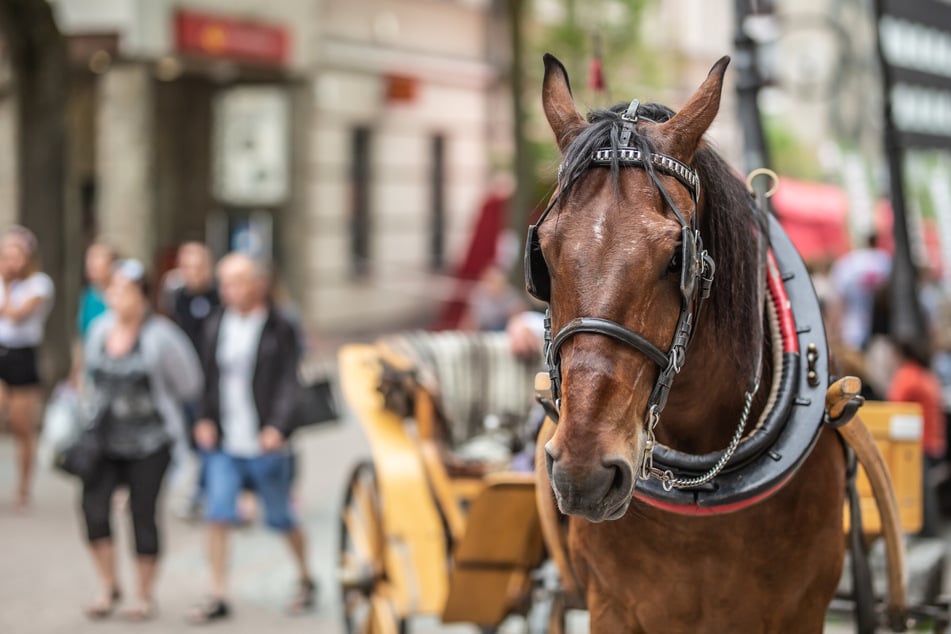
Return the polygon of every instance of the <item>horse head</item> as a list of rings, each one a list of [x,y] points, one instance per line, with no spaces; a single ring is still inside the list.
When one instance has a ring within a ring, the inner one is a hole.
[[[690,186],[691,165],[718,110],[724,74],[729,58],[721,59],[678,114],[656,106],[618,106],[583,118],[575,108],[565,68],[556,58],[546,54],[543,93],[544,110],[563,157],[558,187],[549,207],[551,217],[533,227],[535,291],[550,302],[551,328],[557,342],[555,358],[560,386],[560,418],[555,435],[546,446],[548,471],[560,510],[593,521],[617,519],[627,512],[648,443],[649,405],[657,405],[657,384],[683,332],[684,311],[690,311],[699,291],[694,288],[703,265],[695,243],[703,194]],[[629,169],[616,160],[623,147],[638,150],[642,169]],[[644,340],[643,346],[608,331],[611,323]],[[592,161],[592,156],[607,147],[607,161]],[[573,328],[587,318],[594,327]],[[559,341],[559,332],[571,332]]]

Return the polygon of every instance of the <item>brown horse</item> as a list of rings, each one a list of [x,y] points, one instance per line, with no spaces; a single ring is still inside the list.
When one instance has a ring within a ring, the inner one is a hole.
[[[660,406],[655,442],[691,455],[719,452],[730,444],[739,420],[752,425],[766,405],[768,390],[756,390],[757,376],[772,377],[772,362],[761,305],[757,216],[742,183],[703,138],[718,111],[727,58],[721,59],[678,114],[656,105],[623,105],[581,116],[574,105],[565,68],[553,57],[545,56],[544,110],[563,156],[558,189],[531,243],[541,260],[530,262],[529,288],[550,302],[551,330],[555,335],[559,421],[547,446],[547,469],[559,509],[570,516],[568,534],[570,560],[590,612],[593,633],[819,633],[840,576],[844,545],[842,519],[845,478],[844,452],[833,430],[822,429],[806,461],[777,492],[736,512],[704,516],[677,514],[646,503],[636,494],[650,439],[650,406]],[[699,230],[717,270],[704,311],[695,310],[708,265],[683,243]],[[661,157],[633,168],[617,158],[619,148],[639,148],[641,159],[654,153]],[[680,346],[681,355],[675,369],[664,373],[668,351]],[[683,327],[685,311],[697,322]],[[665,373],[669,389],[658,387]],[[607,158],[594,155],[608,147]]]

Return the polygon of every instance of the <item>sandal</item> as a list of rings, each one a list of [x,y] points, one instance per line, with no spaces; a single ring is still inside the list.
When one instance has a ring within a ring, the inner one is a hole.
[[[191,611],[188,618],[189,623],[196,625],[208,624],[217,621],[230,617],[230,609],[227,603],[220,599],[212,598],[205,603],[194,607]]]
[[[102,620],[110,617],[121,599],[121,594],[118,588],[114,588],[110,594],[106,597],[100,598],[97,602],[85,607],[84,610],[85,615],[91,620]]]
[[[137,602],[136,605],[122,612],[121,616],[124,620],[132,622],[143,622],[155,619],[157,615],[157,609],[153,599],[145,599]]]
[[[287,609],[288,613],[294,615],[303,613],[314,609],[317,601],[317,586],[313,580],[308,578],[302,580],[299,584],[297,592],[291,602]]]

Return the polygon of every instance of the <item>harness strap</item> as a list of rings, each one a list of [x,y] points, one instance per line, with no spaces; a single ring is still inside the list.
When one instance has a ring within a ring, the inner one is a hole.
[[[552,383],[551,387],[553,400],[556,405],[560,402],[561,379],[560,370],[560,349],[566,340],[577,334],[584,333],[597,334],[615,339],[630,346],[643,353],[662,368],[669,367],[668,355],[641,335],[625,328],[612,321],[595,317],[582,317],[573,319],[560,330],[556,336],[547,343],[547,360]],[[546,338],[550,338],[550,316],[546,315]]]
[[[653,182],[660,192],[667,206],[672,210],[681,226],[685,229],[689,227],[695,231],[697,224],[696,219],[698,214],[695,212],[690,224],[688,224],[653,169],[647,169],[648,174]],[[688,266],[685,261],[682,266]],[[692,195],[693,190],[690,190]]]
[[[665,353],[641,335],[625,328],[614,322],[605,319],[594,317],[582,317],[573,319],[561,329],[553,339],[549,356],[553,360],[557,359],[560,348],[566,339],[576,334],[584,332],[609,336],[641,351],[661,367],[667,366],[668,357]]]
[[[621,117],[623,124],[619,140],[620,146],[627,147],[634,130],[634,126],[638,120],[638,116],[637,111],[639,107],[639,99],[633,99],[625,112]]]

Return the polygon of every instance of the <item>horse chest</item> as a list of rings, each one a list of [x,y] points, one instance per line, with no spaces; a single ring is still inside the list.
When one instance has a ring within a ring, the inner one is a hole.
[[[839,483],[836,475],[842,451],[832,434],[825,434],[797,477],[772,498],[738,513],[708,517],[678,516],[635,502],[625,517],[613,522],[592,523],[573,518],[570,525],[569,542],[572,563],[582,585],[592,617],[591,632],[753,632],[820,632],[826,606],[841,573],[843,541],[840,522],[829,520],[843,508]]]

